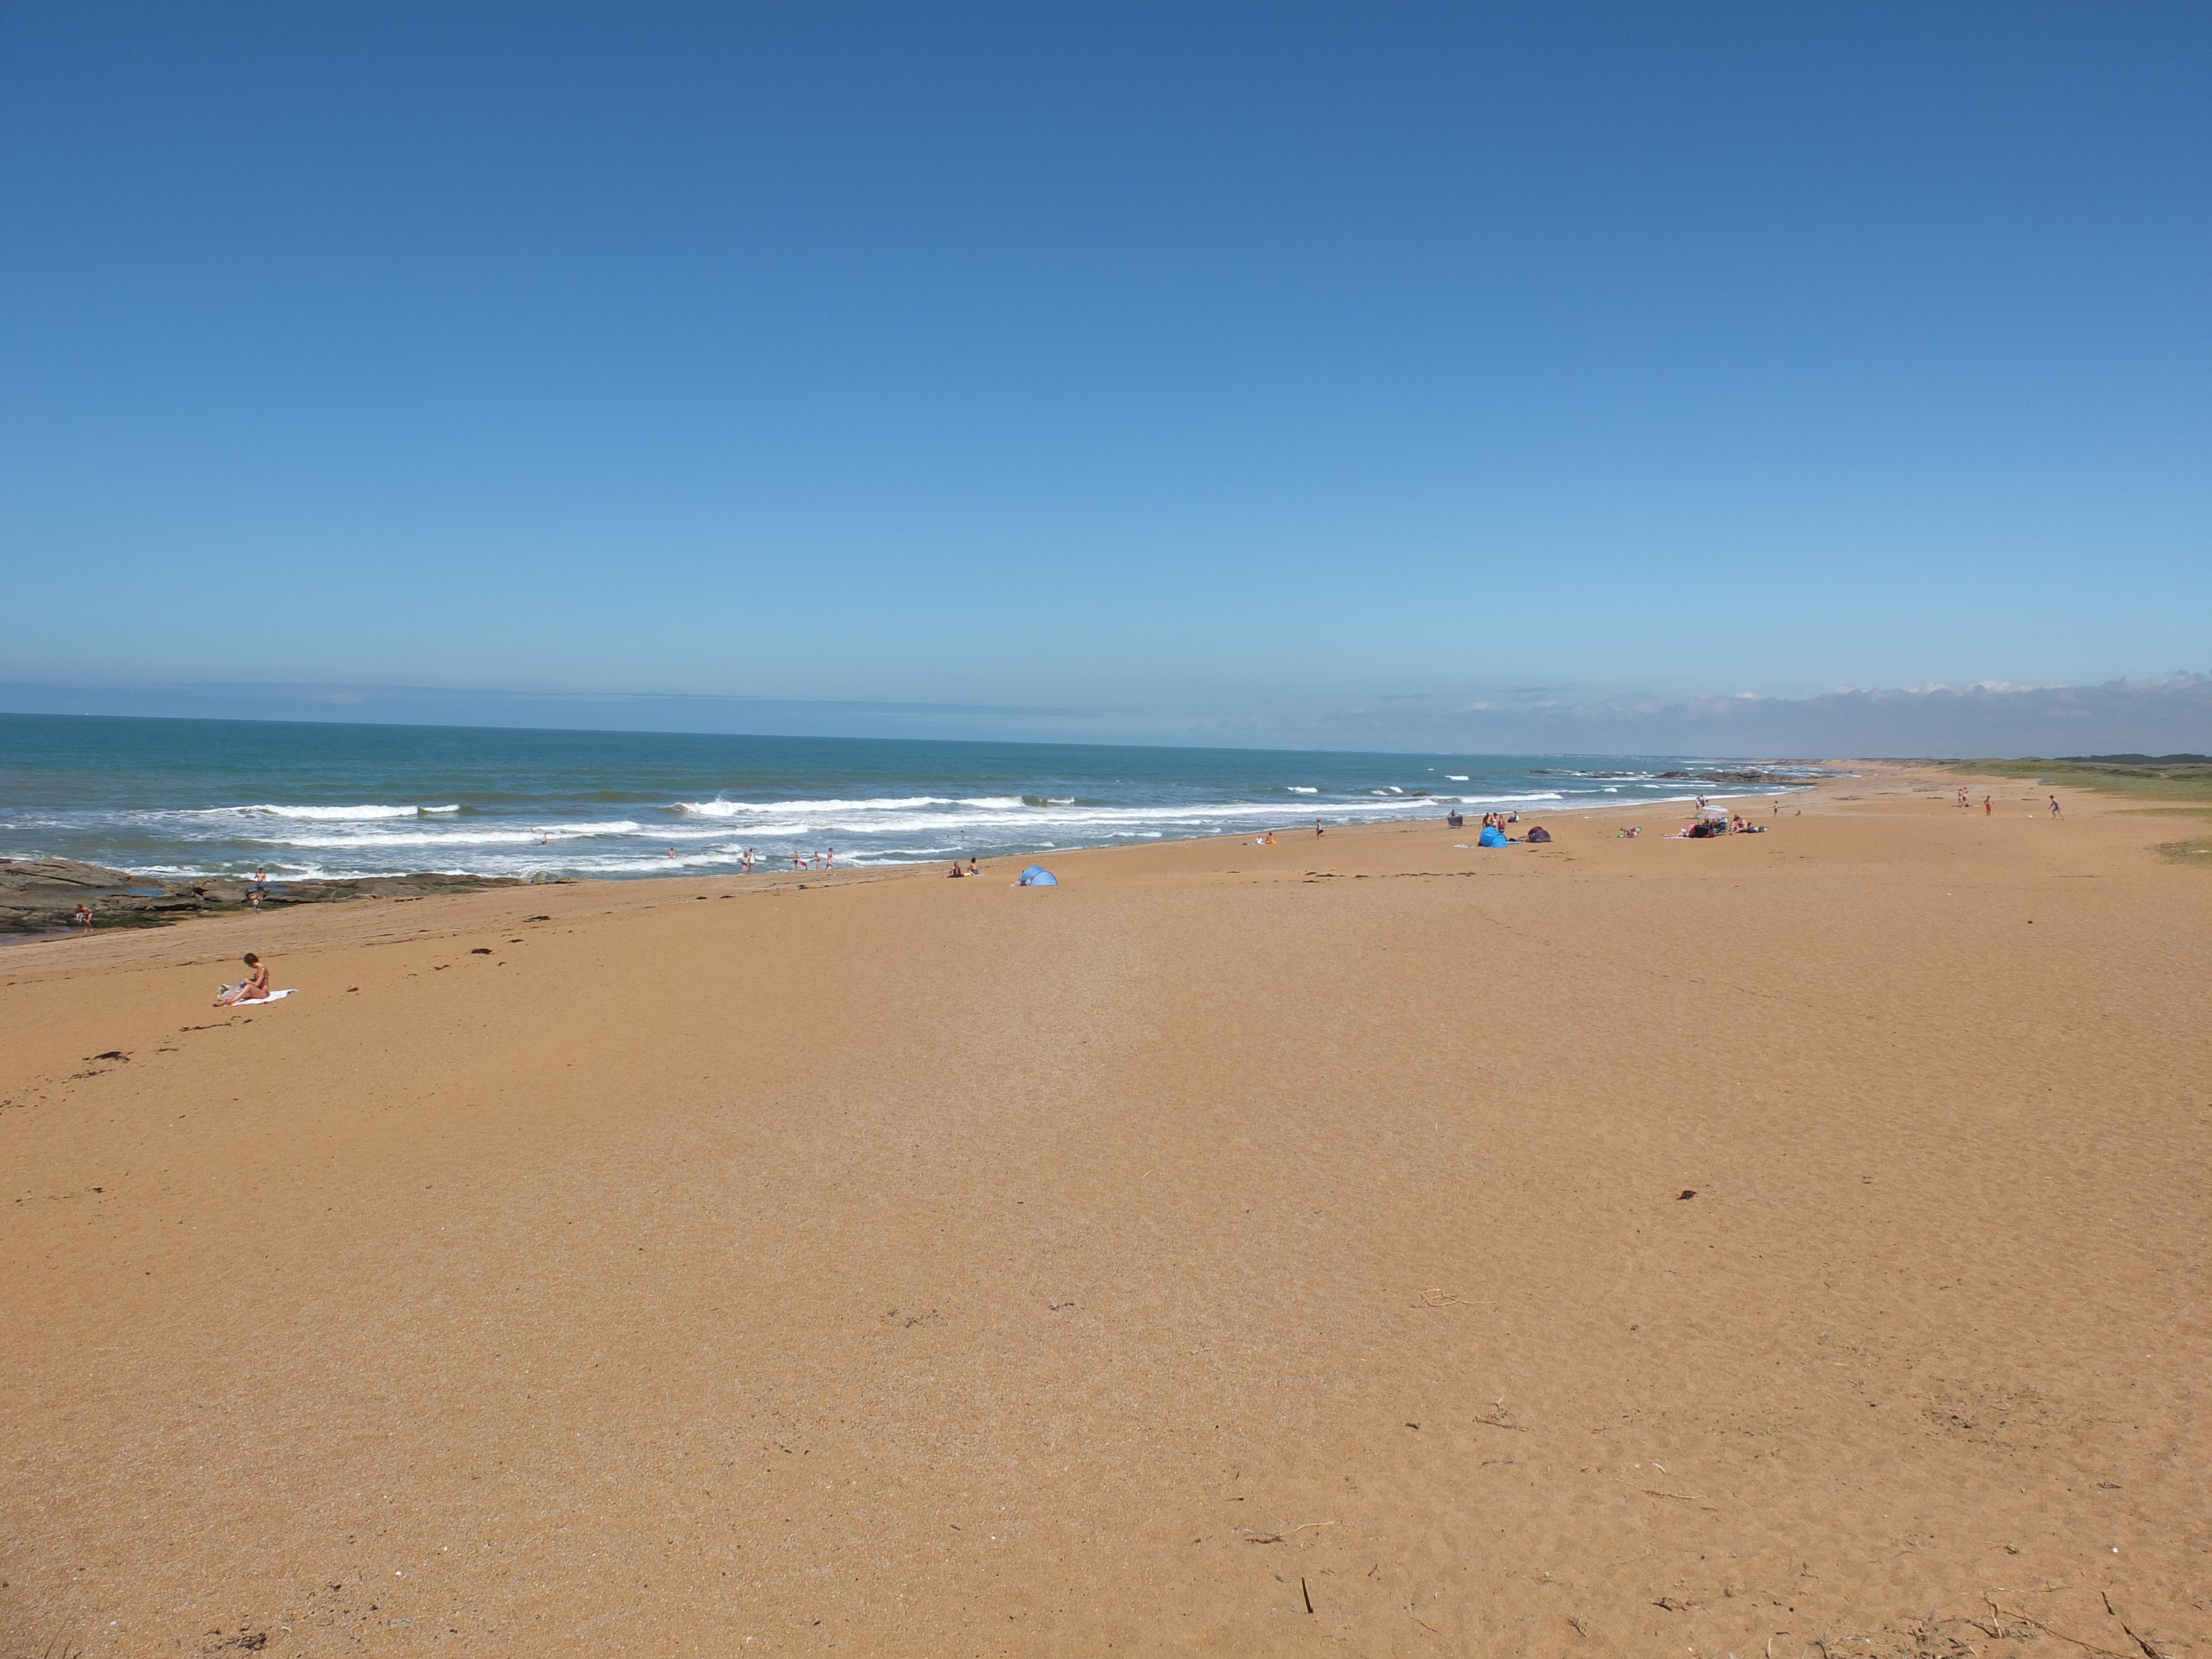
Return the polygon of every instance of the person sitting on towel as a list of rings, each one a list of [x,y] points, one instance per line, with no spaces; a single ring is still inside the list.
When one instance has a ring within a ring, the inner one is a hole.
[[[247,952],[242,959],[249,969],[249,977],[239,985],[223,988],[214,1006],[230,1006],[240,1002],[265,999],[270,992],[270,971],[254,952]]]

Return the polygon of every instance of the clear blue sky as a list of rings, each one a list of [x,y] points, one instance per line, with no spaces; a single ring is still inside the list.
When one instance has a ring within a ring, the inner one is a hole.
[[[117,684],[208,679],[1255,711],[1406,696],[1805,693],[1941,680],[2089,681],[2212,666],[2212,6],[2185,4],[1726,5],[13,6],[0,21],[0,559],[8,609],[0,680]]]

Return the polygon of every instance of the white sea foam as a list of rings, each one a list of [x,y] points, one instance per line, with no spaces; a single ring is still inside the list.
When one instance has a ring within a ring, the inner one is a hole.
[[[1469,781],[1468,775],[1446,775],[1447,780],[1454,781]]]
[[[256,816],[319,822],[366,821],[416,817],[424,811],[442,812],[459,811],[458,805],[428,808],[372,803],[356,805],[317,806],[265,804],[208,809],[205,815]]]
[[[526,827],[471,827],[449,830],[391,831],[366,827],[350,833],[316,833],[240,837],[258,844],[312,848],[374,850],[406,847],[466,848],[535,845],[543,838],[552,842],[634,836],[663,842],[682,832],[653,830],[628,820],[588,823],[553,823]]]
[[[735,834],[764,842],[789,837],[834,837],[839,835],[952,834],[963,830],[1024,836],[1042,830],[1168,823],[1196,827],[1269,822],[1279,817],[1282,807],[1262,802],[1238,801],[1190,805],[1051,805],[1010,811],[973,802],[947,802],[937,811],[840,812],[854,803],[817,803],[823,810],[810,815],[733,823],[721,830],[689,833]],[[1419,805],[1422,797],[1386,798],[1360,804],[1330,803],[1304,809],[1339,819],[1382,810],[1395,811]],[[681,836],[684,830],[647,829],[641,834]]]
[[[1028,805],[1019,795],[969,798],[915,797],[733,801],[726,799],[674,803],[668,810],[683,815],[746,819],[769,815],[803,815],[809,818],[859,814],[910,812],[933,808],[967,807],[998,812],[1024,811]],[[1072,804],[1073,798],[1067,798],[1054,804]]]
[[[951,798],[927,796],[853,799],[781,800],[758,802],[732,801],[719,799],[709,801],[674,803],[669,810],[678,813],[705,817],[732,818],[769,814],[905,811],[958,804]],[[1018,806],[1021,804],[1017,797],[1011,803]]]

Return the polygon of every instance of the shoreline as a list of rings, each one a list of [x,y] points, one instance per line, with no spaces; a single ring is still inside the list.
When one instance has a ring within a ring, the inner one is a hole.
[[[530,1652],[562,1643],[878,1653],[1745,1651],[1843,1645],[1886,1659],[2036,1622],[2101,1648],[2203,1646],[2206,1329],[2193,1291],[2212,1238],[2203,1090],[2212,1060],[2212,878],[2158,856],[2174,809],[2082,798],[2055,824],[2018,780],[1990,816],[1946,805],[1958,775],[1899,765],[1825,784],[1759,836],[1617,839],[1649,805],[1575,814],[1553,845],[1463,852],[1434,820],[1359,826],[1262,848],[1235,836],[1055,853],[1054,890],[902,872],[589,882],[209,918],[200,926],[31,944],[0,960],[0,1167],[9,1169],[0,1370],[0,1636],[116,1656],[220,1642],[285,1653],[459,1640]],[[210,1012],[212,985],[250,947],[301,994],[272,1008]]]
[[[124,866],[100,866],[84,860],[49,858],[0,860],[0,878],[11,865],[69,864],[118,878],[105,888],[40,890],[41,908],[59,921],[81,899],[94,902],[94,935],[170,927],[251,910],[246,900],[251,880],[226,873],[152,873]],[[326,878],[271,878],[267,885],[270,903],[262,915],[306,904],[347,903],[372,899],[411,900],[444,888],[456,891],[520,885],[538,888],[604,881],[620,883],[698,880],[758,880],[766,874],[812,875],[822,879],[831,872],[759,871],[749,878],[732,871],[594,877],[537,872],[526,876],[484,875],[453,871],[419,871]],[[975,856],[1040,859],[1103,849],[1239,839],[1263,830],[1199,836],[1146,837]],[[1716,802],[1804,797],[1822,785],[1850,781],[1853,775],[1843,774],[1751,790],[1717,784],[1703,798]],[[1583,814],[1684,805],[1699,798],[1695,793],[1651,798],[1626,805],[1607,801],[1556,801],[1520,815],[1533,823],[1540,812]],[[836,872],[923,871],[951,861],[951,854],[931,858],[853,861]],[[67,924],[32,930],[0,925],[0,947],[82,935]],[[1396,817],[1342,820],[1329,826],[1339,833],[1430,821],[1402,815]],[[103,915],[132,918],[102,922]],[[1499,810],[1520,812],[1510,802]],[[1295,824],[1280,834],[1299,834]],[[10,896],[0,890],[0,906]]]

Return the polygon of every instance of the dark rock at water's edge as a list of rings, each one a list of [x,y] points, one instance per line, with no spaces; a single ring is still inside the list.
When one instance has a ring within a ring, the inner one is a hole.
[[[0,860],[0,933],[50,933],[70,927],[80,902],[93,910],[95,928],[161,926],[196,916],[250,908],[251,883],[228,878],[191,878],[159,882],[73,860]],[[368,898],[405,899],[526,884],[524,878],[424,873],[347,880],[270,882],[260,908],[271,911],[294,905]]]
[[[0,860],[0,896],[40,889],[93,892],[134,884],[134,878],[125,872],[66,858],[34,860]]]
[[[1773,769],[1755,767],[1744,769],[1719,769],[1696,770],[1671,770],[1655,775],[1663,780],[1725,784],[1764,786],[1810,781],[1813,778],[1841,775],[1811,768]]]
[[[1616,770],[1572,770],[1565,769],[1533,769],[1528,775],[1577,777],[1592,779],[1637,779],[1766,787],[1808,784],[1818,779],[1848,775],[1809,762],[1778,762],[1773,763],[1731,768],[1678,769],[1651,773]]]

